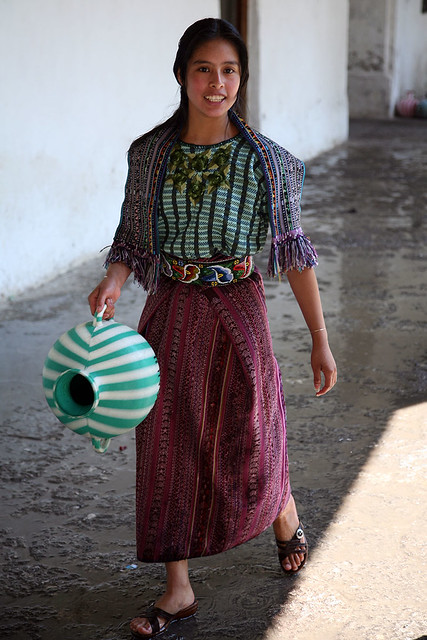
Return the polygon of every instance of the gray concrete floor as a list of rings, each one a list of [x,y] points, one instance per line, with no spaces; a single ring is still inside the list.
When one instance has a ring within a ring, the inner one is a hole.
[[[321,261],[317,270],[332,347],[339,366],[339,384],[326,398],[314,398],[309,361],[309,337],[287,283],[265,282],[275,350],[283,372],[288,407],[290,464],[293,489],[310,543],[310,561],[298,577],[285,579],[276,560],[272,531],[220,556],[191,561],[191,577],[201,606],[196,619],[174,625],[162,638],[261,640],[416,640],[427,635],[425,539],[425,460],[427,400],[427,253],[427,121],[397,120],[385,122],[352,122],[349,142],[309,162],[303,200],[305,229],[317,246]],[[85,299],[102,272],[100,257],[0,306],[1,364],[2,505],[1,550],[3,558],[0,582],[2,597],[0,632],[2,639],[122,640],[129,637],[128,621],[163,591],[164,575],[162,566],[136,563],[134,549],[134,453],[132,433],[114,439],[106,455],[95,454],[88,441],[62,426],[47,408],[41,386],[41,369],[50,346],[65,330],[90,319]],[[135,327],[144,299],[142,290],[127,284],[116,313],[117,320]],[[257,261],[264,270],[265,254]]]

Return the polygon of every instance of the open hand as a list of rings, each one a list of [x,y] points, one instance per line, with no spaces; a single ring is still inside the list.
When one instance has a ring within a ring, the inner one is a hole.
[[[333,388],[337,381],[337,367],[334,358],[327,342],[325,342],[318,344],[315,342],[313,346],[311,358],[311,364],[314,376],[314,387],[316,392],[316,396],[321,396],[325,394]],[[324,383],[322,388],[322,375],[323,373]]]

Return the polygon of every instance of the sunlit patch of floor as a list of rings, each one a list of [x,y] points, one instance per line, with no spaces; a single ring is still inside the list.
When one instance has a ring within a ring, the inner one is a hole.
[[[392,415],[387,428],[320,543],[296,581],[295,587],[285,605],[265,635],[265,640],[415,640],[427,633],[427,565],[426,561],[427,501],[427,402],[398,410]]]

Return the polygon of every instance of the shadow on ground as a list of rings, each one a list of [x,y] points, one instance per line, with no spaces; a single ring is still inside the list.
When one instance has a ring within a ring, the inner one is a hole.
[[[293,489],[313,552],[383,433],[392,412],[427,399],[426,314],[426,228],[427,122],[398,121],[353,123],[349,142],[309,162],[303,200],[304,226],[318,248],[321,261],[317,271],[333,350],[339,366],[339,385],[323,399],[314,398],[309,361],[309,338],[287,283],[266,282],[267,301],[276,353],[283,372],[288,406],[290,465]],[[90,317],[85,298],[101,274],[99,258],[1,306],[0,326],[2,358],[1,388],[3,465],[1,470],[3,566],[0,581],[2,595],[1,636],[6,639],[123,640],[129,637],[128,622],[145,604],[155,600],[165,586],[162,566],[136,564],[134,552],[134,457],[132,433],[114,440],[106,455],[95,454],[88,442],[62,427],[47,408],[41,388],[41,369],[49,348],[60,334]],[[162,638],[261,640],[299,580],[281,576],[271,530],[256,539],[223,555],[191,561],[191,576],[201,607],[197,618],[174,626]],[[135,327],[145,294],[131,284],[125,288],[116,318]],[[265,273],[266,255],[257,262]],[[398,640],[416,640],[402,635]]]

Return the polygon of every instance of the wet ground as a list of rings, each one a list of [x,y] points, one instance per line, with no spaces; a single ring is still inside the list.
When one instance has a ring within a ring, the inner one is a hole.
[[[317,270],[332,347],[339,366],[339,385],[323,399],[314,398],[309,361],[309,337],[287,283],[265,282],[275,350],[283,372],[288,406],[290,463],[293,489],[310,543],[310,561],[298,577],[285,579],[276,560],[272,531],[220,556],[191,561],[191,578],[201,607],[196,618],[173,626],[163,639],[309,640],[416,640],[427,635],[425,536],[426,505],[425,460],[427,400],[427,121],[399,120],[384,122],[353,122],[349,142],[309,162],[303,200],[305,229],[315,242],[322,261]],[[64,428],[48,410],[41,387],[41,369],[49,348],[61,333],[90,318],[85,298],[101,275],[100,258],[0,306],[1,366],[2,504],[1,545],[2,556],[0,637],[10,640],[123,640],[129,637],[128,620],[164,590],[163,566],[137,563],[134,550],[134,453],[132,433],[114,439],[106,455],[95,454],[87,440]],[[145,294],[131,284],[125,288],[116,316],[119,321],[135,327]]]

